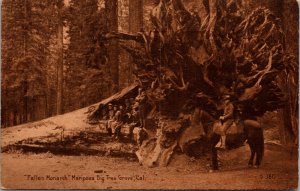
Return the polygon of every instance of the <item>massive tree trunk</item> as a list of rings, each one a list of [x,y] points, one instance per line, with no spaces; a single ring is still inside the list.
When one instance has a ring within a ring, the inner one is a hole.
[[[144,21],[143,14],[143,0],[129,0],[129,33],[133,34],[137,34],[139,32],[143,29],[143,19]],[[128,72],[128,84],[132,83],[134,79],[133,72],[133,62],[131,57],[129,57]],[[132,42],[134,46],[134,44],[136,42]]]
[[[286,104],[279,112],[281,116],[282,122],[280,129],[281,135],[281,143],[287,144],[292,142],[297,141],[298,133],[298,114],[297,110],[298,96],[298,89],[297,71],[292,72],[290,71],[283,73],[281,77],[278,81],[281,87],[285,93],[286,100]],[[275,15],[281,19],[284,32],[286,34],[285,45],[285,51],[297,57],[298,53],[293,46],[297,46],[298,48],[298,43],[295,44],[291,39],[296,37],[295,42],[298,42],[298,30],[292,29],[298,26],[298,9],[292,11],[292,8],[298,7],[297,2],[293,0],[269,0],[263,3],[268,7]],[[289,11],[285,14],[283,13]]]
[[[116,40],[111,40],[109,43],[108,50],[108,54],[109,60],[108,62],[110,70],[110,74],[112,79],[113,85],[112,91],[111,93],[118,91],[119,87],[119,48],[118,41]],[[107,25],[107,29],[111,32],[118,32],[118,0],[105,0],[105,5]]]
[[[129,0],[129,32],[134,34],[140,31],[143,27],[143,0]]]
[[[284,134],[287,134],[287,139],[285,139],[283,143],[288,143],[293,141],[298,143],[298,93],[299,89],[298,82],[298,69],[299,63],[297,63],[297,66],[294,71],[287,72],[283,78],[286,79],[282,85],[285,90],[287,101],[287,103],[281,112],[283,121]],[[287,52],[295,56],[296,63],[298,60],[298,43],[299,41],[298,36],[299,14],[298,5],[295,0],[282,0],[282,8],[277,12],[280,12],[283,25],[284,32],[286,35],[285,44]]]
[[[60,5],[58,6],[59,16],[58,14],[59,20],[57,31],[57,44],[59,51],[59,53],[57,65],[57,112],[56,110],[57,115],[62,114],[62,108],[63,102],[62,104],[63,86],[63,26],[62,15],[63,2],[60,2]]]

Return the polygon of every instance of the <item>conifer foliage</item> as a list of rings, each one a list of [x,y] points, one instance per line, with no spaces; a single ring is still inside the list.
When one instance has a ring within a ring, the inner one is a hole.
[[[66,5],[64,0],[4,0],[2,6],[2,98],[1,102],[2,108],[2,127],[11,126],[36,120],[80,108],[96,102],[107,96],[110,89],[110,77],[105,70],[107,62],[106,49],[100,34],[106,31],[106,27],[104,14],[104,10],[100,5],[98,0],[72,0]]]
[[[45,93],[46,83],[46,63],[45,63],[48,52],[50,33],[48,31],[52,21],[47,18],[52,18],[47,9],[51,1],[25,0],[17,0],[13,1],[9,0],[4,0],[2,6],[2,11],[3,15],[2,20],[2,82],[1,86],[2,90],[2,108],[3,106],[2,118],[6,126],[22,123],[37,118],[45,116],[44,112],[36,108],[44,107],[46,92]]]
[[[65,57],[66,73],[65,85],[67,86],[65,94],[65,100],[66,102],[65,109],[69,111],[71,110],[80,108],[96,102],[109,95],[104,92],[108,92],[110,84],[110,77],[105,70],[107,67],[107,52],[105,44],[101,39],[102,33],[106,32],[105,14],[104,9],[98,6],[98,0],[81,1],[75,0],[71,0],[67,15],[68,37],[68,46]]]

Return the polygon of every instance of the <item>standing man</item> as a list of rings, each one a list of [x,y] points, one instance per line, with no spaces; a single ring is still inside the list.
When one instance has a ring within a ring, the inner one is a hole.
[[[115,138],[120,138],[121,133],[121,129],[123,125],[123,117],[122,117],[124,114],[124,109],[122,105],[120,105],[118,110],[116,112],[114,118],[114,122],[113,127],[114,131],[113,131]]]
[[[139,94],[136,98],[136,103],[138,104],[134,107],[137,107],[138,111],[138,116],[141,127],[143,128],[145,127],[146,115],[146,104],[147,98],[146,93],[141,89],[143,88],[139,88]]]
[[[111,103],[109,103],[108,106],[108,116],[110,120],[112,120],[114,116],[115,112],[113,109],[113,107]]]
[[[106,128],[110,137],[112,134],[112,124],[115,113],[114,109],[113,111],[113,106],[110,102],[108,105],[108,116]]]
[[[131,115],[132,109],[129,99],[125,99],[125,107],[124,111],[123,120],[124,122],[129,124],[130,122],[131,124],[131,117],[132,119]]]
[[[221,137],[221,148],[225,149],[226,147],[225,142],[226,144],[226,133],[229,128],[234,122],[234,106],[231,101],[230,99],[230,95],[226,95],[224,98],[224,113],[221,117],[220,115],[220,120],[222,124]]]

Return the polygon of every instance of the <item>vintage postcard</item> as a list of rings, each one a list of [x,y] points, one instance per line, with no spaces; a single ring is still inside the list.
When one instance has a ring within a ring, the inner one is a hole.
[[[1,18],[1,189],[143,189],[252,190],[256,189],[277,190],[298,189],[298,142],[299,42],[298,35],[299,17],[298,2],[293,0],[77,0],[2,0]]]

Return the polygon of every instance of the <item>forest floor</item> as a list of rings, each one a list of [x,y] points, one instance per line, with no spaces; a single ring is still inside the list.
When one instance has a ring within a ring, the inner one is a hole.
[[[23,189],[21,188],[36,189],[57,188],[64,189],[70,188],[77,189],[180,189],[286,189],[297,188],[298,184],[298,154],[296,149],[292,150],[283,149],[277,145],[267,144],[265,150],[263,164],[260,169],[247,168],[247,163],[249,155],[249,149],[247,145],[234,150],[220,152],[221,168],[218,172],[208,173],[209,156],[204,156],[198,159],[190,158],[183,154],[176,154],[168,167],[161,167],[149,168],[139,165],[138,161],[128,160],[131,158],[122,158],[102,156],[70,156],[56,155],[49,153],[26,153],[18,151],[3,153],[1,155],[1,187],[6,188]]]

